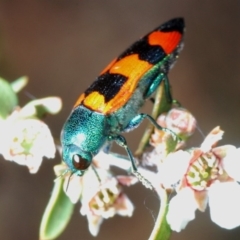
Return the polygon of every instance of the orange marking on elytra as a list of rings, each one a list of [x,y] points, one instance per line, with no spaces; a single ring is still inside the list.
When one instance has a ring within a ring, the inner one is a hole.
[[[83,104],[88,107],[94,111],[100,112],[104,114],[109,114],[117,110],[123,106],[129,99],[132,95],[137,85],[139,80],[143,74],[147,72],[153,65],[145,61],[139,59],[137,54],[132,54],[121,59],[113,64],[109,69],[109,73],[125,75],[128,78],[119,91],[111,100],[106,103],[103,95],[96,91],[91,93],[83,100]]]
[[[102,71],[100,74],[101,75],[107,72],[112,66],[116,61],[118,59],[115,59],[109,63]]]
[[[177,46],[180,42],[182,35],[182,34],[177,31],[168,32],[154,31],[148,36],[148,40],[150,45],[157,45],[161,46],[164,50],[166,54],[169,54],[173,52],[173,51]]]
[[[84,105],[95,111],[99,112],[103,112],[106,105],[105,102],[104,96],[98,92],[96,91],[92,92],[84,99]]]

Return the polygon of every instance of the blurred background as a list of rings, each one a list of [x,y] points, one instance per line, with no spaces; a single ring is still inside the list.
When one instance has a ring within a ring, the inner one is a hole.
[[[179,59],[169,75],[173,91],[173,96],[195,115],[202,131],[205,135],[215,126],[220,125],[225,132],[224,139],[221,143],[239,146],[240,94],[240,0],[210,0],[187,0],[183,1],[163,0],[124,0],[118,1],[104,0],[100,1],[60,0],[10,0],[6,1],[0,0],[0,76],[11,81],[23,75],[29,76],[30,82],[25,90],[37,98],[53,95],[60,96],[63,101],[63,110],[56,116],[48,116],[46,120],[50,127],[55,137],[59,136],[62,126],[78,96],[96,77],[103,68],[114,58],[140,37],[167,20],[180,16],[185,18],[187,29],[185,36],[185,45]],[[30,175],[26,168],[1,159],[0,164],[0,239],[8,240],[17,239],[38,239],[39,226],[43,212],[50,196],[53,184],[54,175],[52,167],[60,162],[60,158],[53,160],[44,160],[40,170],[36,175]],[[94,238],[89,234],[87,220],[79,214],[80,205],[76,205],[73,217],[66,230],[58,239],[62,240],[77,239],[89,240],[94,239],[137,240],[147,240],[154,225],[154,219],[158,212],[159,202],[155,194],[144,188],[140,183],[135,186],[125,190],[134,203],[136,208],[132,218],[115,217],[103,223],[98,237]],[[240,239],[240,228],[230,231],[221,229],[209,220],[209,212],[197,214],[196,219],[190,223],[184,231],[172,235],[172,240],[200,239],[235,240]],[[139,139],[143,132],[143,127],[126,136],[132,150],[137,147],[135,139]],[[23,91],[20,95],[21,105],[29,101],[29,97]],[[195,144],[199,145],[203,139],[197,132],[198,138]]]

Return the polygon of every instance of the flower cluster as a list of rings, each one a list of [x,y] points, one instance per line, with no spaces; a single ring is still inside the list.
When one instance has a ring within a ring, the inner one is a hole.
[[[240,179],[240,150],[231,145],[217,146],[218,141],[222,139],[223,131],[217,126],[207,135],[200,147],[191,148],[186,150],[182,149],[184,145],[181,141],[174,152],[168,153],[163,151],[165,144],[163,134],[156,131],[152,137],[152,144],[155,148],[148,156],[148,161],[156,164],[158,171],[155,181],[162,187],[176,191],[176,195],[169,201],[169,210],[167,216],[167,220],[172,230],[179,232],[186,227],[187,223],[195,218],[195,210],[205,211],[208,205],[210,209],[210,216],[213,222],[223,228],[230,229],[234,228],[240,225],[240,210],[239,206],[240,198],[240,186],[238,182]],[[172,109],[176,113],[171,113],[167,116],[160,116],[160,121],[181,136],[181,139],[187,139],[193,133],[196,123],[191,114],[181,109]]]
[[[31,101],[23,107],[19,107],[16,93],[24,87],[27,83],[27,78],[23,77],[10,84],[3,79],[0,79],[1,91],[0,89],[0,94],[6,98],[0,98],[0,102],[7,101],[13,104],[10,105],[1,104],[0,111],[0,153],[6,160],[13,161],[21,165],[26,165],[29,169],[30,173],[36,173],[40,167],[43,157],[54,158],[56,149],[55,148],[55,144],[51,133],[48,127],[41,119],[42,115],[46,113],[50,113],[54,114],[60,111],[61,107],[61,100],[56,97],[50,97]]]
[[[110,165],[106,161],[104,164],[104,159],[110,157],[102,151],[94,158],[91,169],[90,167],[83,176],[71,175],[68,173],[64,174],[64,191],[71,201],[72,203],[81,202],[81,206],[80,213],[88,218],[89,230],[94,237],[99,233],[100,226],[104,219],[110,218],[117,214],[123,216],[132,216],[134,208],[132,203],[124,192],[122,186],[129,186],[134,184],[138,181],[135,177],[129,176],[113,176],[109,169]],[[54,169],[57,176],[61,175],[67,170],[67,166],[64,164],[56,165]]]

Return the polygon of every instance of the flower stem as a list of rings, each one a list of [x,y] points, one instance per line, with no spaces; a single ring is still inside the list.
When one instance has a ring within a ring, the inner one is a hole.
[[[166,112],[171,108],[171,104],[167,102],[164,85],[164,82],[162,82],[158,88],[156,92],[155,99],[152,111],[151,116],[156,120],[159,115],[164,112]],[[135,156],[139,157],[143,154],[144,150],[149,143],[149,140],[154,129],[154,125],[153,127],[152,123],[149,123],[147,127],[136,151],[135,152]]]
[[[161,202],[160,208],[159,211],[156,222],[155,221],[155,226],[149,238],[149,240],[169,240],[169,239],[171,235],[171,231],[170,227],[167,222],[166,217],[168,210],[168,194],[166,190],[167,189],[160,188],[160,189],[158,192]]]

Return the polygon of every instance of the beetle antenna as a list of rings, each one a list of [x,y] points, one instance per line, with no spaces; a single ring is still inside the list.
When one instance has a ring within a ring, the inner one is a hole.
[[[91,166],[99,182],[100,183],[101,183],[101,179],[96,169],[92,164]]]
[[[63,171],[62,174],[61,174],[54,179],[54,182],[56,182],[59,178],[63,178],[65,174],[67,174],[70,170],[71,169],[67,169]]]
[[[71,172],[70,176],[69,176],[66,188],[66,192],[67,192],[70,182],[70,180],[72,176],[74,173],[75,172]]]

